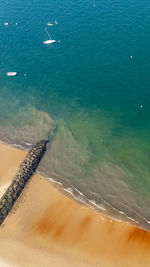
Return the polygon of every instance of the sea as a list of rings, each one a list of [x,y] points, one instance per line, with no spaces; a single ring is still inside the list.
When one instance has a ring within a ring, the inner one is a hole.
[[[150,2],[146,0],[54,0],[28,0],[24,1],[16,0],[0,0],[0,138],[1,142],[28,149],[38,141],[49,138],[50,144],[38,170],[48,179],[62,184],[63,188],[79,200],[86,203],[97,210],[117,219],[133,223],[150,231],[150,91]],[[51,38],[56,41],[48,45],[42,43]],[[17,72],[18,76],[7,76],[7,72]],[[53,24],[48,27],[47,23]]]

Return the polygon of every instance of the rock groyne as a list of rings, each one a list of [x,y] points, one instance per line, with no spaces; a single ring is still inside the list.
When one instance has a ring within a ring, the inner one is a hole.
[[[15,202],[21,193],[26,184],[33,174],[38,166],[38,165],[46,150],[46,146],[48,142],[47,140],[42,140],[34,146],[28,154],[26,158],[20,166],[18,172],[13,179],[12,182],[2,197],[0,201],[0,225],[1,225],[10,211]]]

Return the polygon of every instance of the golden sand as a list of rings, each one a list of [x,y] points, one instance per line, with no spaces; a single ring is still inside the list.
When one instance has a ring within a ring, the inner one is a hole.
[[[150,233],[144,230],[137,228],[130,224],[113,220],[103,215],[97,213],[88,207],[78,204],[64,195],[55,188],[44,178],[36,174],[32,178],[15,204],[10,215],[6,219],[4,223],[0,228],[0,266],[39,266],[43,267],[52,266],[72,267],[76,266],[80,267],[91,266],[113,267],[144,266],[150,266]],[[0,195],[2,195],[6,187],[8,186],[18,167],[25,157],[28,152],[24,151],[0,144]]]

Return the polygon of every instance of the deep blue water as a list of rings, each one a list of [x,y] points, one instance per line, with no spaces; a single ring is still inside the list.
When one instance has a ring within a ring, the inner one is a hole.
[[[53,177],[69,187],[73,186],[83,193],[89,200],[94,200],[97,204],[102,205],[107,209],[109,214],[114,214],[118,216],[117,210],[123,211],[127,216],[135,219],[148,228],[150,217],[149,207],[150,177],[150,75],[150,5],[149,1],[133,1],[115,0],[104,1],[90,0],[86,1],[48,0],[25,1],[13,0],[0,1],[0,135],[0,139],[6,142],[20,144],[27,147],[27,143],[33,143],[42,138],[50,137],[52,141],[49,149],[40,169],[49,177]],[[47,28],[53,39],[61,41],[50,45],[44,45],[43,41],[48,37],[43,27]],[[19,75],[15,77],[6,76],[6,71],[17,71]],[[49,21],[55,25],[46,26]],[[5,22],[9,22],[8,26],[4,26]],[[55,19],[59,24],[54,24]]]

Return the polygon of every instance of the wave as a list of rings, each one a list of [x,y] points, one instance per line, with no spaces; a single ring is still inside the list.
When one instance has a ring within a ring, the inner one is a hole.
[[[108,211],[107,210],[104,206],[103,204],[98,204],[94,201],[96,200],[91,200],[89,199],[84,195],[77,189],[73,186],[68,188],[65,188],[62,183],[52,178],[48,177],[46,179],[54,184],[58,184],[61,189],[62,190],[71,196],[72,199],[81,203],[82,204],[87,205],[91,208],[95,210],[94,211],[99,213],[100,217],[102,220],[106,220],[106,217],[101,216],[103,215],[107,215],[108,218],[110,218],[110,221],[108,222],[112,222],[112,220],[119,221],[117,222],[122,222],[123,220],[113,216],[109,215]],[[128,223],[128,222],[133,223],[133,221],[136,226],[140,226],[138,221],[137,221],[133,218],[130,217],[125,214],[125,212],[121,211],[116,209],[118,213],[123,214],[125,215],[124,220],[125,221]]]
[[[123,218],[119,218],[119,216],[116,216],[110,215],[106,208],[105,208],[103,204],[99,204],[94,201],[96,200],[91,200],[89,199],[84,195],[78,189],[73,186],[68,188],[65,188],[62,183],[50,177],[46,179],[48,180],[54,184],[58,184],[65,193],[66,191],[68,195],[69,194],[73,200],[80,202],[82,204],[88,205],[90,208],[94,209],[94,211],[99,213],[100,217],[102,220],[106,220],[106,217],[103,217],[103,215],[107,215],[107,217],[111,219],[109,221],[111,224],[112,220],[114,220],[120,222],[124,221],[131,223],[140,228],[150,231],[150,229],[141,224],[136,220],[133,218],[128,216],[124,211],[118,210],[116,208],[112,207],[112,209],[117,211],[119,215],[120,214],[123,214],[124,216]],[[150,224],[150,221],[146,220],[146,218],[142,217],[145,221],[146,223]]]

